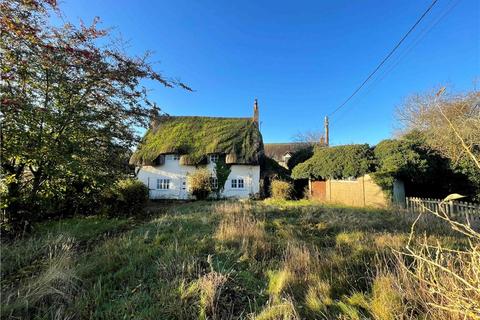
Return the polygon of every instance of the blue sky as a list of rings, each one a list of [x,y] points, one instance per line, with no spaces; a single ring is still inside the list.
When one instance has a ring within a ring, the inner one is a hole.
[[[332,111],[347,98],[383,58],[430,4],[431,0],[393,1],[354,0],[322,1],[197,1],[191,0],[161,1],[65,0],[59,4],[68,20],[89,22],[96,16],[100,16],[103,27],[113,27],[129,44],[127,51],[132,54],[139,54],[147,50],[155,52],[151,60],[159,61],[155,68],[168,76],[178,78],[194,88],[195,92],[163,88],[160,84],[149,83],[151,98],[166,112],[173,115],[248,116],[252,114],[254,97],[259,99],[261,129],[265,142],[279,142],[290,141],[296,133],[308,130],[321,130],[324,116]],[[331,119],[331,144],[360,143],[375,143],[391,136],[395,125],[394,110],[408,95],[429,90],[441,84],[448,84],[458,91],[472,89],[475,78],[480,81],[480,2],[476,0],[439,0],[434,8],[386,65],[358,95]]]

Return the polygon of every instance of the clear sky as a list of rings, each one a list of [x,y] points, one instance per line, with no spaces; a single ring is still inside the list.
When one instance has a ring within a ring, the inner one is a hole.
[[[430,4],[431,0],[387,1],[383,0],[279,1],[247,1],[177,0],[173,1],[63,0],[59,5],[71,23],[81,19],[88,23],[96,16],[100,16],[103,27],[114,27],[129,43],[128,52],[136,55],[150,49],[154,52],[152,60],[159,61],[155,68],[168,76],[178,78],[193,88],[195,92],[164,88],[157,84],[150,84],[151,99],[170,115],[252,116],[254,97],[259,99],[261,129],[265,143],[290,141],[295,134],[301,131],[322,129],[324,116],[341,104],[378,64]],[[433,9],[376,77],[349,103],[331,119],[331,143],[337,144],[366,142],[372,144],[391,136],[394,126],[394,109],[408,95],[429,90],[441,84],[449,84],[459,91],[473,88],[475,78],[480,81],[480,0],[439,0]]]

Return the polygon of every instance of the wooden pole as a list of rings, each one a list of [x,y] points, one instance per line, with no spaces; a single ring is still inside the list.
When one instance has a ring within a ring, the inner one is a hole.
[[[325,139],[325,145],[328,146],[329,146],[329,123],[328,116],[325,116],[324,123]]]

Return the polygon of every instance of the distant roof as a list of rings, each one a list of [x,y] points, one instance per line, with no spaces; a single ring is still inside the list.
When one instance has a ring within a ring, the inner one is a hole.
[[[180,162],[186,165],[194,165],[204,162],[208,154],[215,153],[225,154],[227,164],[258,164],[264,152],[262,137],[257,123],[250,118],[231,118],[188,116],[162,116],[157,118],[145,135],[137,149],[130,159],[130,163],[137,165],[147,165],[152,163],[159,155],[174,153],[181,155]]]
[[[311,144],[300,142],[292,142],[290,143],[268,143],[264,145],[265,155],[268,157],[273,159],[277,161],[283,161],[283,156],[288,153],[292,154],[300,150],[307,148]]]

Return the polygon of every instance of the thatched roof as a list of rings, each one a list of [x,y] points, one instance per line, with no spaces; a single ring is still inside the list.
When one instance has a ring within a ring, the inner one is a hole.
[[[180,163],[186,165],[195,165],[204,163],[208,154],[216,153],[225,155],[226,164],[258,164],[263,156],[263,140],[257,123],[250,118],[231,118],[184,116],[162,116],[155,121],[155,125],[148,130],[137,150],[130,159],[130,163],[138,166],[151,164],[160,156],[173,153],[181,155]]]

